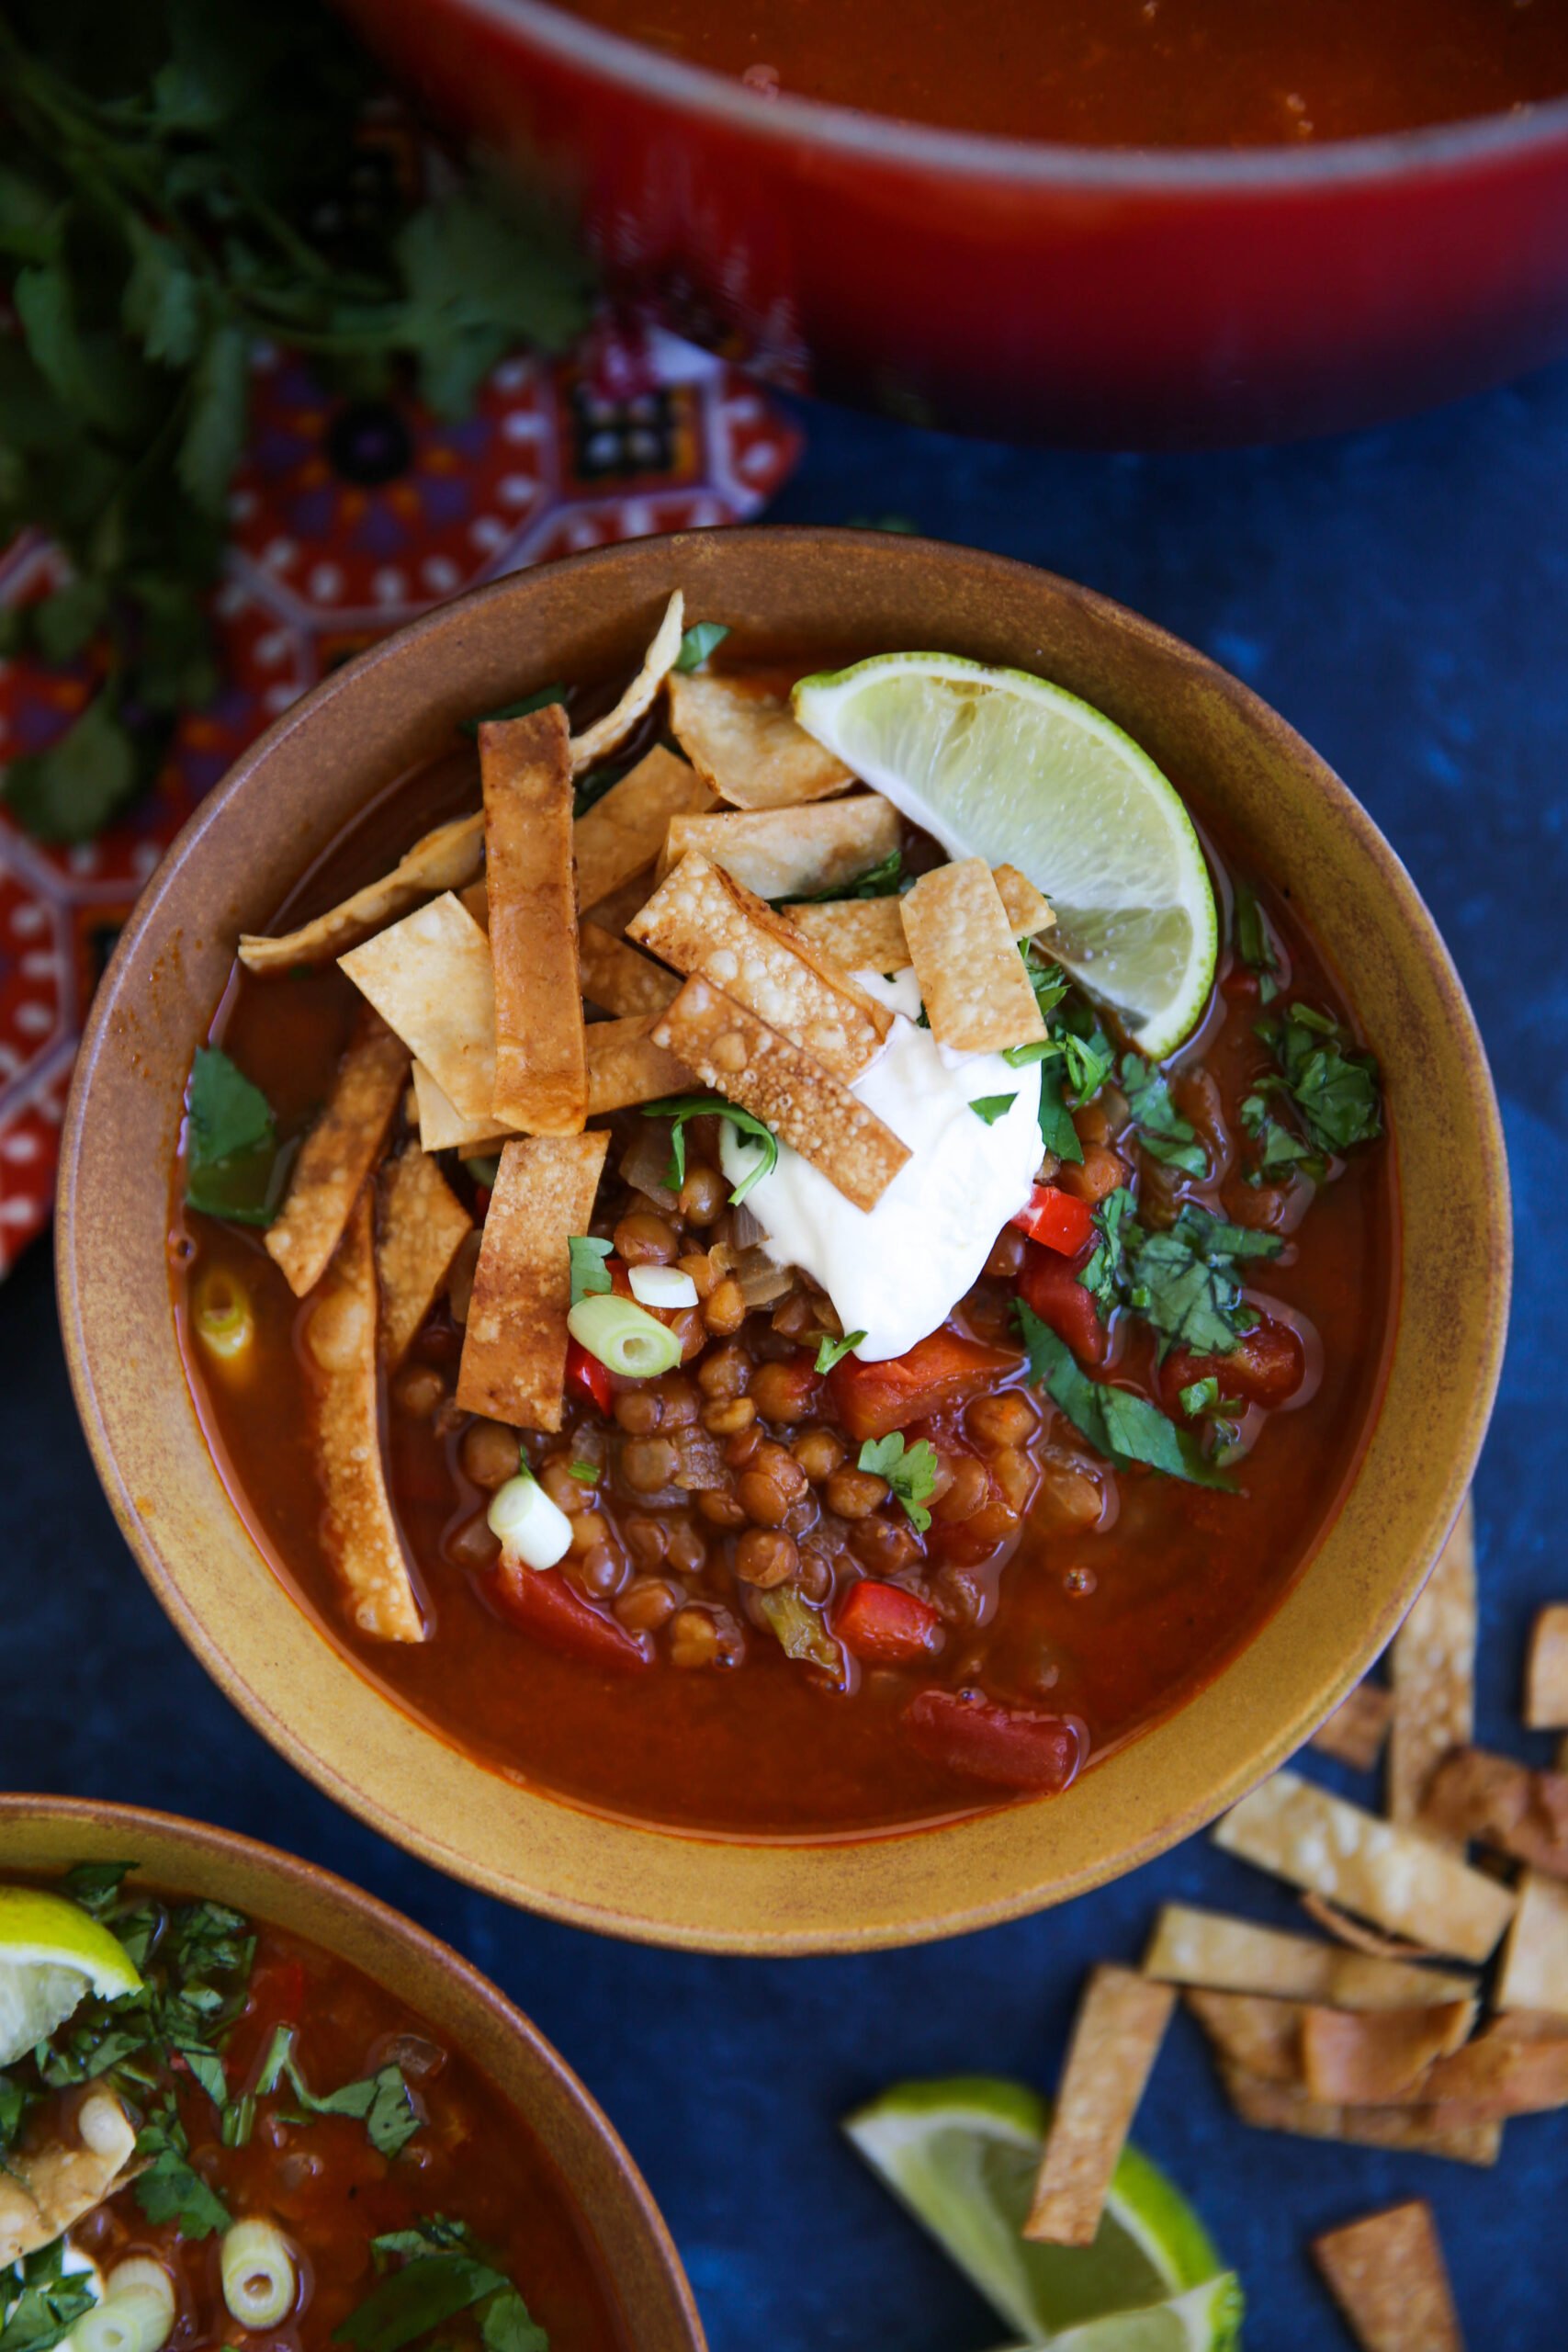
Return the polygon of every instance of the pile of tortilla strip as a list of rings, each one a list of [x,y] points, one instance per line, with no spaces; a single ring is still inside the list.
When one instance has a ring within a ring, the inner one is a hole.
[[[457,1398],[459,1408],[540,1432],[562,1427],[570,1295],[568,1237],[588,1232],[609,1141],[606,1114],[705,1087],[752,1114],[868,1210],[908,1159],[908,1148],[850,1090],[886,1038],[893,1016],[851,976],[914,968],[938,1040],[966,1051],[1024,1044],[1045,1033],[1016,944],[1052,925],[1048,904],[1018,870],[973,859],[936,868],[899,896],[833,897],[900,853],[898,814],[796,726],[784,701],[745,677],[681,671],[684,603],[674,594],[635,680],[609,715],[574,737],[559,702],[478,728],[483,808],[418,840],[391,873],[284,937],[243,936],[241,961],[263,975],[335,959],[367,1001],[321,1119],[304,1140],[266,1247],[299,1297],[316,1296],[306,1336],[314,1368],[327,1543],[361,1629],[388,1640],[422,1641],[427,1628],[386,1487],[378,1427],[378,1376],[395,1365],[449,1283],[473,1222],[437,1166],[439,1153],[500,1154],[468,1296]],[[601,793],[579,787],[649,716],[661,694],[680,755],[660,741]],[[405,1101],[419,1141],[387,1158],[396,1109]]]
[[[1319,1936],[1296,1933],[1179,1904],[1162,1908],[1140,1972],[1110,1964],[1094,1969],[1077,2018],[1026,2235],[1047,2242],[1085,2245],[1096,2233],[1111,2176],[1179,1988],[1213,2047],[1225,2090],[1245,2121],[1261,2128],[1488,2165],[1498,2162],[1506,2119],[1568,2106],[1568,1740],[1550,1771],[1472,1746],[1476,1608],[1472,1507],[1468,1497],[1435,1570],[1388,1652],[1388,1683],[1362,1681],[1326,1721],[1310,1745],[1369,1773],[1386,1754],[1384,1814],[1380,1816],[1282,1769],[1235,1806],[1213,1833],[1219,1847],[1295,1887]],[[1360,2221],[1315,2242],[1313,2251],[1360,2342],[1379,2352],[1440,2352],[1461,2342],[1430,2212],[1419,2202]],[[1568,1604],[1551,1604],[1537,1615],[1527,1668],[1523,1723],[1531,1730],[1568,1731]]]

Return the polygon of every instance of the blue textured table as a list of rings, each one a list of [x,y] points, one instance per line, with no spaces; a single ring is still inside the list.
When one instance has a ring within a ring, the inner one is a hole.
[[[902,514],[929,532],[1030,559],[1111,594],[1217,656],[1280,708],[1344,775],[1406,860],[1456,955],[1491,1050],[1507,1124],[1522,1269],[1501,1401],[1478,1483],[1483,1593],[1481,1735],[1515,1747],[1523,1635],[1537,1602],[1566,1594],[1561,1418],[1568,908],[1568,373],[1560,372],[1401,428],[1292,450],[1149,458],[1017,452],[809,412],[809,456],[778,517],[827,522]],[[0,1485],[7,1516],[0,1588],[0,1784],[118,1797],[204,1815],[300,1851],[364,1883],[466,1950],[537,2019],[606,2105],[647,2173],[685,2258],[716,2352],[980,2352],[1001,2329],[852,2159],[835,2132],[841,2112],[898,2075],[987,2069],[1051,2082],[1086,1964],[1136,1954],[1157,1899],[1180,1894],[1287,1919],[1288,1899],[1201,1841],[1070,1909],[949,1944],[856,1960],[764,1963],[651,1953],[512,1913],[406,1859],[315,1794],[228,1708],[168,1628],[120,1544],[77,1431],[61,1360],[46,1252],[36,1250],[0,1293]],[[1568,2247],[1560,2224],[1568,2116],[1515,2122],[1496,2173],[1250,2133],[1227,2113],[1190,2020],[1178,2019],[1140,2115],[1137,2137],[1193,2194],[1247,2288],[1253,2352],[1305,2352],[1347,2342],[1303,2253],[1311,2232],[1416,2191],[1436,2205],[1472,2342],[1540,2352],[1563,2345]]]

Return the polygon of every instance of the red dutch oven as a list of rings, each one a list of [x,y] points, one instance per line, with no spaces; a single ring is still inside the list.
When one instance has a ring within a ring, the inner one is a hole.
[[[772,100],[532,0],[340,0],[346,12],[437,115],[502,148],[581,213],[615,290],[651,305],[669,325],[820,392],[935,424],[1100,446],[1194,445],[1288,437],[1363,424],[1489,385],[1568,351],[1568,99],[1459,125],[1287,151],[1134,153],[1044,145],[923,129],[784,95]]]

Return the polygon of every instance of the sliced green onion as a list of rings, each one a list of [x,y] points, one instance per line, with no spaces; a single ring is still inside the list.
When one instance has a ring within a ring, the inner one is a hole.
[[[73,2352],[160,2352],[173,2332],[175,2316],[175,2299],[172,2282],[162,2264],[146,2257],[134,2257],[118,2264],[107,2281],[103,2298],[77,2321],[70,2333]]]
[[[234,2223],[224,2234],[220,2251],[223,2296],[230,2313],[240,2324],[252,2332],[278,2326],[294,2307],[299,2290],[298,2270],[286,2240],[271,2222],[251,2218]]]
[[[686,1309],[698,1305],[697,1289],[693,1277],[677,1267],[648,1264],[635,1264],[629,1268],[629,1280],[634,1298],[645,1306],[668,1310]]]
[[[214,1269],[198,1284],[193,1307],[192,1325],[200,1344],[221,1363],[233,1363],[245,1355],[254,1340],[254,1318],[249,1296],[243,1285],[227,1270]]]
[[[682,1349],[679,1337],[641,1306],[612,1293],[584,1296],[569,1311],[568,1329],[580,1344],[613,1372],[626,1377],[646,1378],[656,1376],[674,1368],[682,1360]]]
[[[487,1522],[507,1555],[537,1571],[552,1567],[565,1555],[570,1545],[571,1529],[570,1521],[528,1471],[523,1471],[506,1481],[493,1495],[487,1512]]]

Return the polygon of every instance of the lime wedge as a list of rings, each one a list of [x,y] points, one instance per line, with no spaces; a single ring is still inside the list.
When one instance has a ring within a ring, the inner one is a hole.
[[[89,1990],[109,1999],[139,1991],[142,1981],[125,1950],[109,1929],[67,1898],[42,1890],[0,1886],[0,2067],[12,2064],[68,2018]]]
[[[1079,2249],[1032,2244],[1022,2237],[1049,2111],[1044,2100],[1019,2085],[987,2076],[898,2085],[846,2120],[845,2130],[860,2152],[1015,2332],[1029,2345],[1058,2344],[1086,2352],[1229,2352],[1235,2342],[1241,2296],[1197,2216],[1160,2172],[1131,2147],[1121,2157],[1094,2245]]]
[[[1139,746],[1103,714],[1067,692],[1034,676],[940,654],[912,652],[874,657],[841,672],[806,678],[794,687],[793,705],[799,724],[955,855],[1017,865],[1049,899],[1058,919],[1051,951],[1084,986],[1114,1009],[1143,1054],[1156,1059],[1171,1053],[1201,1019],[1213,983],[1219,930],[1213,895],[1197,835],[1174,787]]]

